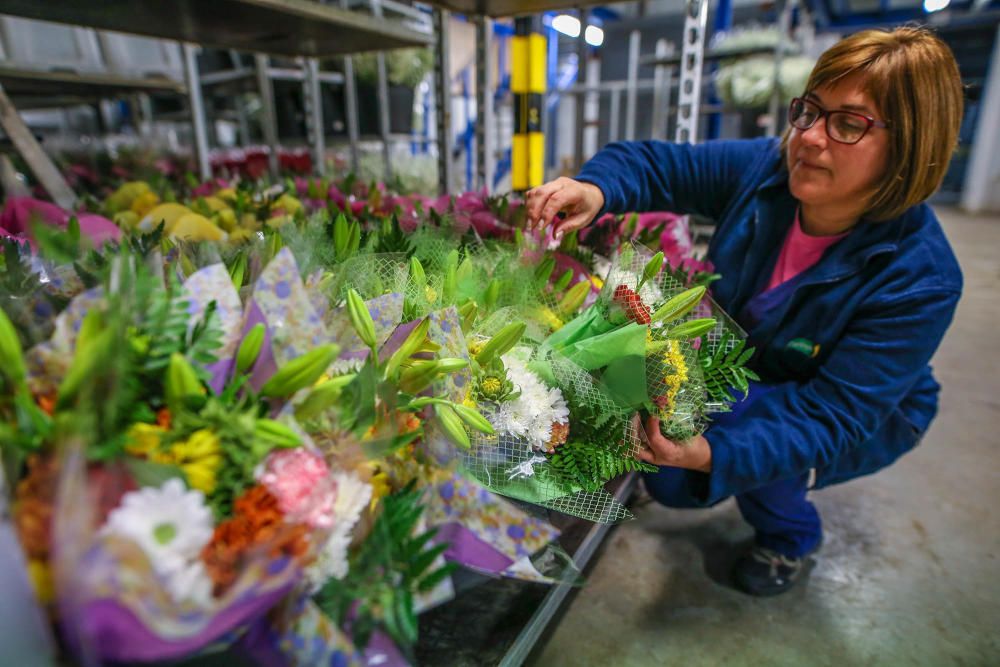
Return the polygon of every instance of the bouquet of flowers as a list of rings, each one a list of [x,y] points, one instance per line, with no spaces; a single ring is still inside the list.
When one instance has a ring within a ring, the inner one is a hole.
[[[477,479],[496,492],[597,521],[617,521],[631,515],[603,489],[604,482],[629,471],[655,469],[637,459],[639,439],[631,420],[636,411],[657,415],[666,436],[683,441],[704,429],[712,411],[724,410],[735,400],[734,391],[746,392],[754,373],[745,367],[753,351],[746,349],[742,331],[706,297],[704,286],[687,288],[663,267],[663,257],[637,247],[625,249],[612,268],[595,303],[539,343],[516,342],[527,327],[522,321],[503,326],[476,357],[475,399],[496,429],[496,434],[479,436],[470,452],[463,455],[463,466]],[[479,333],[494,333],[485,325]]]

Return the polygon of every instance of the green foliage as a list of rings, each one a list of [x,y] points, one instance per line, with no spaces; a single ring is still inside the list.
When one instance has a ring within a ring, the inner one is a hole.
[[[620,443],[582,441],[573,439],[558,448],[550,458],[551,472],[556,472],[562,487],[568,484],[581,486],[585,491],[595,491],[601,489],[606,481],[628,472],[637,471],[656,472],[656,467],[633,458]]]
[[[745,399],[749,388],[748,380],[760,381],[758,375],[745,366],[754,354],[754,348],[747,348],[745,340],[736,341],[732,333],[726,333],[713,354],[706,345],[699,350],[699,361],[701,365],[709,400],[726,404],[734,402],[733,389],[741,391]],[[732,349],[727,351],[732,343]]]
[[[0,293],[10,297],[23,297],[31,294],[38,286],[38,277],[31,269],[30,264],[31,251],[28,242],[20,242],[13,238],[2,238],[0,242],[3,251],[0,257]]]
[[[623,438],[628,424],[628,415],[621,410],[601,408],[598,400],[593,397],[579,396],[575,383],[566,383],[562,390],[567,403],[570,407],[570,435],[568,441],[559,447],[549,457],[550,465],[541,469],[553,483],[568,491],[577,486],[587,491],[598,491],[608,480],[631,471],[656,471],[655,467],[634,458]],[[614,439],[608,438],[608,433],[620,435]]]
[[[166,290],[151,282],[153,278],[146,274],[147,278],[135,284],[136,313],[141,314],[136,329],[136,335],[145,351],[142,367],[143,379],[156,389],[152,394],[159,395],[158,388],[162,386],[163,372],[169,363],[170,356],[175,352],[183,354],[192,364],[203,380],[208,380],[208,374],[202,366],[216,362],[215,352],[221,345],[221,331],[214,301],[207,307],[203,316],[189,332],[189,303],[175,274],[170,274]]]
[[[228,403],[217,397],[210,397],[199,411],[183,411],[175,415],[171,431],[170,442],[184,440],[198,430],[207,429],[213,432],[218,438],[224,461],[216,475],[216,487],[206,500],[217,518],[221,519],[231,515],[234,500],[255,483],[254,470],[273,447],[255,437],[255,425],[258,415],[256,406],[241,400]]]
[[[404,232],[399,224],[398,217],[394,215],[390,218],[385,218],[377,231],[371,232],[372,248],[375,253],[392,253],[403,254],[408,258],[414,253],[414,248],[410,239],[410,235]]]
[[[381,627],[410,660],[419,633],[414,608],[414,594],[430,591],[455,569],[453,563],[434,569],[434,562],[448,548],[447,544],[430,545],[436,534],[436,530],[416,533],[423,510],[420,492],[411,485],[399,492],[382,500],[382,511],[376,520],[370,534],[350,559],[350,569],[344,580],[331,580],[317,595],[316,600],[321,609],[341,627],[349,620],[355,646],[361,650],[367,645],[374,630]]]

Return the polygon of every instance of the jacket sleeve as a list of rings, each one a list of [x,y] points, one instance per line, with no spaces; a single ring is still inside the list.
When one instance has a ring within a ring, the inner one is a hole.
[[[693,473],[692,485],[700,501],[709,505],[729,496],[825,466],[849,449],[866,443],[910,389],[932,357],[952,319],[959,296],[958,291],[939,288],[924,288],[895,296],[892,302],[873,303],[863,308],[815,377],[804,384],[790,382],[779,385],[748,406],[741,419],[709,428],[705,435],[712,449],[712,473]]]
[[[772,139],[710,141],[696,145],[651,141],[610,143],[584,165],[576,180],[596,184],[604,194],[605,204],[601,214],[666,210],[681,213],[693,213],[717,219],[754,163],[776,152],[776,142]]]

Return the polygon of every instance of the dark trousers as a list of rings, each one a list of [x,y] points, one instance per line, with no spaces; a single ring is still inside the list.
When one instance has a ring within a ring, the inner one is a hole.
[[[737,503],[744,520],[755,528],[755,543],[789,557],[801,557],[811,552],[819,545],[822,535],[821,521],[817,510],[807,498],[808,473],[801,477],[775,482],[736,496]],[[669,507],[682,508],[699,507],[689,490],[686,471],[677,468],[661,467],[659,472],[643,474],[647,490],[656,501]]]
[[[772,483],[736,496],[736,501],[744,520],[754,528],[756,544],[792,558],[798,558],[811,552],[818,546],[823,535],[823,529],[816,507],[806,499],[807,485],[809,480],[807,475]],[[678,468],[660,468],[660,472],[643,474],[647,492],[658,502],[669,507],[689,508],[699,506],[688,489],[685,471]]]
[[[758,545],[768,548],[788,557],[800,557],[816,549],[822,538],[821,520],[815,507],[807,498],[809,473],[797,477],[776,481],[736,496],[736,500],[743,518],[755,529],[755,540]],[[648,473],[643,476],[647,490],[659,503],[670,507],[683,508],[700,507],[689,487],[689,474],[682,469],[661,467],[657,473]],[[758,399],[771,391],[771,386],[754,383],[748,400],[734,404],[731,412],[712,415],[715,423],[738,423],[746,409],[754,399]]]

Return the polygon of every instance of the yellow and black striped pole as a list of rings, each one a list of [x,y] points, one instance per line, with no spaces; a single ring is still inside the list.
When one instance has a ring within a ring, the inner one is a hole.
[[[542,132],[542,107],[546,86],[546,59],[547,53],[545,37],[539,32],[540,22],[537,17],[524,17],[515,19],[515,32],[511,46],[512,67],[511,72],[511,90],[514,95],[514,130],[512,146],[512,190],[523,191],[542,184],[544,180],[544,138]]]

